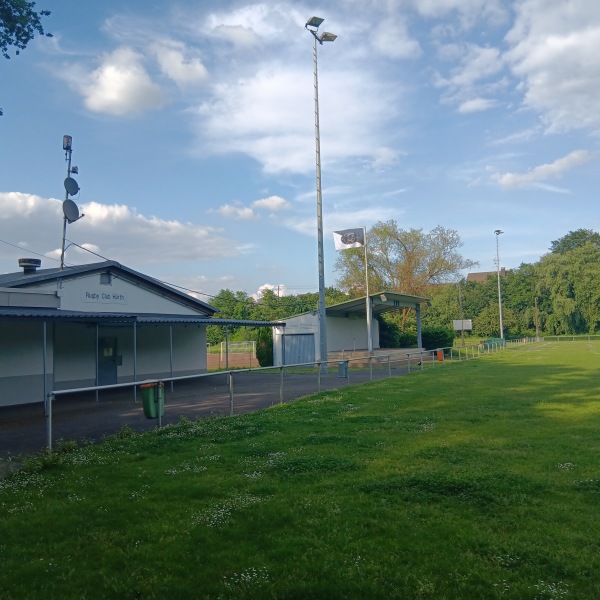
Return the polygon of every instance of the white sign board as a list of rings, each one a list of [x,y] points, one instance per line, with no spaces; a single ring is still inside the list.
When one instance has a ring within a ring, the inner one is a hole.
[[[464,320],[454,320],[453,323],[453,328],[455,331],[472,330],[472,321],[471,319],[468,319]]]

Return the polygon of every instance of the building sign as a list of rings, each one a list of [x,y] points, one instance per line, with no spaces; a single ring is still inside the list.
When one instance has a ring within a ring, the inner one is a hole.
[[[81,298],[82,302],[90,303],[111,304],[126,304],[128,303],[126,295],[122,293],[103,290],[81,290]]]
[[[472,330],[472,321],[471,319],[467,319],[465,320],[454,320],[453,323],[453,329],[456,331],[468,330]]]

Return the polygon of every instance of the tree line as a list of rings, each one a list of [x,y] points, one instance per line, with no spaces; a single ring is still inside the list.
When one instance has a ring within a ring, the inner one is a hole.
[[[439,226],[429,232],[418,229],[401,230],[395,221],[378,222],[367,232],[369,288],[371,293],[389,291],[430,298],[430,303],[422,307],[422,330],[445,330],[450,335],[461,335],[452,331],[453,320],[472,319],[473,330],[465,334],[481,338],[500,337],[500,328],[497,272],[492,272],[484,282],[467,281],[463,271],[476,267],[477,263],[462,256],[459,251],[462,244],[456,231]],[[524,263],[500,276],[504,335],[507,339],[538,335],[592,334],[600,329],[600,234],[588,229],[579,229],[551,242],[548,253],[535,263]],[[265,290],[258,301],[244,292],[222,290],[210,303],[221,311],[216,316],[222,318],[275,321],[314,310],[318,308],[318,293],[279,296],[271,290]],[[326,288],[326,304],[331,305],[365,295],[366,281],[363,247],[339,252],[335,267],[339,275],[336,287]],[[407,309],[384,314],[380,319],[381,347],[407,346],[416,343],[416,324],[414,312]],[[245,327],[229,327],[230,340],[257,339],[259,330]],[[224,340],[223,327],[209,327],[208,342],[213,344]]]

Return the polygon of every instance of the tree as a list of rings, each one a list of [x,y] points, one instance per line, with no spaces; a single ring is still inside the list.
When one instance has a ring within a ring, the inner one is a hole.
[[[265,327],[260,327],[257,332],[256,357],[261,367],[273,366],[273,340],[271,328]]]
[[[588,242],[592,243],[595,247],[600,249],[600,234],[589,229],[582,229],[571,231],[566,235],[559,239],[551,242],[550,252],[554,254],[563,254],[571,250],[582,247]]]
[[[546,320],[547,329],[553,334],[593,333],[600,327],[600,248],[589,240],[584,245],[562,253],[552,253],[543,257],[539,264],[538,286],[541,294],[546,298],[546,309],[548,313]]]
[[[10,46],[16,48],[15,55],[19,55],[21,50],[25,49],[29,42],[34,38],[36,33],[51,38],[52,34],[45,32],[41,23],[41,17],[50,15],[50,11],[42,10],[38,12],[34,11],[35,3],[24,0],[0,0],[0,50],[5,59],[10,59],[9,50]],[[4,113],[0,107],[0,117]]]
[[[368,247],[369,291],[392,291],[424,297],[432,284],[443,283],[457,280],[461,271],[477,265],[475,261],[463,258],[458,251],[462,244],[456,231],[439,226],[425,234],[422,229],[401,230],[395,220],[379,222],[372,227],[367,236]],[[343,250],[339,255],[334,269],[342,274],[338,283],[343,290],[350,291],[365,290],[364,248]],[[404,330],[409,312],[404,309],[401,329]]]
[[[0,0],[0,50],[5,59],[10,59],[9,50],[10,46],[16,48],[15,55],[19,55],[21,50],[25,49],[29,43],[37,34],[48,37],[52,37],[51,33],[46,33],[40,19],[51,14],[48,10],[34,11],[35,2],[23,0]]]

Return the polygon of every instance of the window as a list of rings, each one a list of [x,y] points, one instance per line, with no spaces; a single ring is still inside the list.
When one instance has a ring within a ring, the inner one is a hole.
[[[112,283],[112,276],[110,272],[104,272],[100,274],[100,284],[103,285],[111,285]]]

